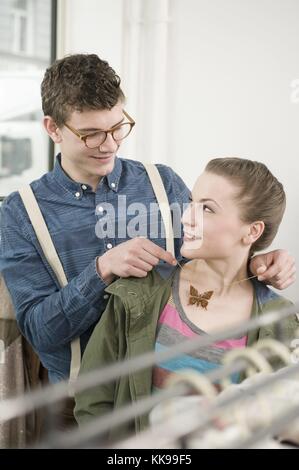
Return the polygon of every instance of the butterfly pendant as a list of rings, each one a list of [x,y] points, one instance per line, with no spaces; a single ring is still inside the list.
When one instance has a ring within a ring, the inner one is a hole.
[[[189,301],[189,305],[195,305],[196,303],[197,308],[199,305],[203,308],[207,310],[207,305],[208,307],[209,300],[212,296],[214,292],[215,291],[207,291],[202,294],[199,294],[196,288],[194,288],[191,284],[190,286]]]

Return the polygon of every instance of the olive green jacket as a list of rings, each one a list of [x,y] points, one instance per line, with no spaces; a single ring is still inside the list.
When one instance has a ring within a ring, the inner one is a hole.
[[[105,289],[107,293],[112,294],[100,321],[95,328],[84,353],[81,367],[80,374],[94,369],[137,356],[154,350],[155,344],[156,328],[159,316],[170,296],[173,276],[175,271],[166,279],[161,278],[157,271],[153,269],[146,278],[138,279],[134,278],[120,279]],[[150,395],[152,386],[152,367],[133,373],[129,376],[121,377],[113,383],[108,383],[76,394],[75,418],[80,425],[91,420],[94,416],[98,416]],[[255,296],[251,319],[270,310],[291,306],[291,302],[276,294],[263,284],[259,282],[254,282]],[[131,431],[138,431],[146,427],[148,423],[148,416],[136,416],[135,421],[112,430],[109,436],[114,438],[126,435]],[[270,325],[248,333],[247,345],[251,345],[259,339],[267,337],[276,337],[274,325]],[[283,321],[284,330],[288,337],[293,337],[299,323],[295,314]]]

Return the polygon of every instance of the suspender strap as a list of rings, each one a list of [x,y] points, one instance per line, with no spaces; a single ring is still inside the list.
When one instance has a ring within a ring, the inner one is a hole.
[[[158,202],[161,214],[165,229],[166,241],[166,249],[175,257],[174,244],[174,237],[172,223],[171,213],[168,199],[162,179],[159,172],[157,168],[154,164],[145,163],[144,166],[147,172],[153,188],[156,198]]]
[[[30,185],[29,185],[19,190],[19,192],[35,232],[38,240],[46,259],[53,270],[58,280],[61,287],[66,286],[68,282],[61,263],[50,235],[44,219],[36,199]],[[71,342],[71,355],[70,378],[70,382],[76,379],[80,368],[81,356],[80,339],[78,338]]]

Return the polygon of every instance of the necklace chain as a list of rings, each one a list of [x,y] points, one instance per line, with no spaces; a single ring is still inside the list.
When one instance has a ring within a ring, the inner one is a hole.
[[[215,291],[214,290],[206,291],[202,294],[198,293],[196,289],[190,283],[189,304],[194,305],[195,303],[198,307],[200,305],[205,309],[207,309],[208,304],[209,300]],[[255,275],[236,281],[235,281],[229,284],[225,284],[226,287],[231,285],[240,283],[257,277],[257,275]],[[178,266],[183,270],[184,266],[182,265],[177,261]]]
[[[231,283],[223,285],[227,287],[232,285],[235,284],[243,282],[257,277],[257,275],[254,275],[237,281],[235,281]],[[181,263],[180,264],[178,260],[176,260],[178,265],[183,271],[184,267]]]

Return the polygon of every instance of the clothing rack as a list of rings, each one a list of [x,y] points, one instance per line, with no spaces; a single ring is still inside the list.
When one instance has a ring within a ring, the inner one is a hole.
[[[159,441],[163,444],[163,438],[165,445],[169,444],[170,439],[174,441],[179,440],[186,441],[186,437],[193,432],[204,431],[212,422],[225,408],[237,403],[244,401],[254,393],[259,392],[265,392],[270,387],[274,386],[284,379],[298,377],[299,369],[299,363],[296,365],[285,367],[271,375],[262,378],[248,387],[246,391],[242,394],[236,389],[227,396],[221,397],[221,393],[215,401],[200,407],[196,404],[190,405],[189,414],[187,415],[188,425],[187,427],[180,423],[180,428],[177,427],[174,419],[169,423],[161,423],[158,428],[149,428],[135,436],[114,444],[110,447],[117,448],[146,448],[151,447]],[[234,448],[248,447],[274,432],[279,431],[287,424],[299,416],[299,396],[298,398],[298,404],[289,411],[288,409],[284,415],[273,420],[270,426],[262,429],[254,433],[252,437],[246,441],[241,441],[235,444]]]
[[[51,444],[55,443],[55,446],[70,448],[79,446],[86,443],[89,445],[95,438],[100,442],[100,436],[113,427],[116,427],[137,416],[148,412],[156,405],[168,399],[180,396],[185,395],[191,391],[191,387],[183,383],[181,383],[139,401],[123,407],[115,412],[108,413],[104,416],[96,418],[86,425],[67,434],[56,434],[55,439]],[[216,403],[201,409],[199,414],[198,409],[194,408],[189,416],[189,426],[186,434],[196,430],[204,430],[224,407],[231,405],[246,398],[246,397],[255,392],[261,391],[288,377],[292,377],[299,373],[299,364],[285,367],[274,374],[261,379],[259,382],[252,385],[242,394],[238,392],[230,394],[230,396],[219,398]],[[212,382],[215,382],[224,378],[233,373],[242,372],[248,365],[243,359],[233,364],[202,374]],[[128,447],[132,445],[135,449],[139,441],[144,442],[146,438],[141,434],[129,441]],[[149,440],[149,436],[153,437],[152,432],[146,430],[144,433]],[[180,428],[178,438],[184,437],[184,432]],[[167,432],[164,436],[168,434],[173,427],[166,426]],[[118,443],[116,447],[122,445]],[[44,447],[46,442],[41,445]]]
[[[176,357],[182,354],[187,354],[195,351],[198,347],[202,347],[240,335],[257,328],[279,322],[292,315],[296,315],[299,310],[299,302],[292,306],[276,311],[270,312],[259,317],[248,321],[239,326],[233,327],[211,336],[189,339],[164,351],[158,353],[154,352],[150,352],[137,357],[89,372],[86,374],[78,377],[77,381],[72,384],[71,394],[109,382],[136,371],[151,367],[157,363],[165,361]],[[23,396],[5,400],[0,403],[0,421],[6,421],[28,413],[40,407],[47,407],[70,396],[70,385],[68,381],[62,381],[56,384],[43,387],[43,389],[31,392]]]
[[[61,443],[67,447],[74,447],[93,438],[95,436],[99,437],[113,427],[121,425],[137,416],[141,415],[148,412],[156,405],[166,400],[179,396],[187,395],[190,391],[190,386],[182,383],[172,387],[164,389],[151,396],[125,406],[120,409],[116,412],[112,412],[94,419],[89,423],[85,425],[83,430],[76,430],[66,436],[63,434],[56,436],[55,441],[61,445]],[[212,382],[222,379],[234,373],[242,372],[248,364],[244,361],[239,361],[235,364],[226,366],[216,370],[203,374]]]
[[[281,311],[268,313],[254,320],[250,320],[246,323],[209,337],[199,338],[182,343],[173,350],[160,353],[150,353],[98,370],[78,378],[78,383],[74,384],[74,389],[80,391],[92,386],[114,379],[122,375],[154,365],[156,362],[165,360],[165,356],[172,358],[182,353],[191,352],[200,346],[206,346],[214,342],[223,340],[272,323],[279,323],[285,318],[298,312],[298,304]],[[183,395],[190,391],[190,387],[180,384],[122,408],[105,416],[97,418],[82,429],[71,431],[67,434],[56,433],[56,438],[51,437],[48,442],[44,442],[39,446],[50,447],[73,447],[82,445],[82,442],[87,442],[104,433],[112,426],[116,426],[129,420],[138,414],[142,414],[149,411],[157,404],[166,399],[179,395]],[[68,395],[68,383],[64,382],[46,387],[42,390],[28,394],[22,397],[6,400],[0,404],[0,420],[5,421],[26,413],[37,407],[53,404]],[[220,380],[226,376],[244,370],[247,364],[243,359],[233,364],[210,372],[204,375],[212,381]],[[200,425],[205,427],[214,415],[210,413]],[[287,373],[298,372],[299,367],[296,366],[294,372],[292,367],[285,368]]]
[[[233,446],[234,449],[250,448],[251,447],[258,442],[263,440],[266,437],[277,433],[287,426],[299,417],[299,406],[294,406],[288,410],[281,416],[274,420],[271,425],[260,430],[254,433],[251,437],[244,441],[240,441]]]

